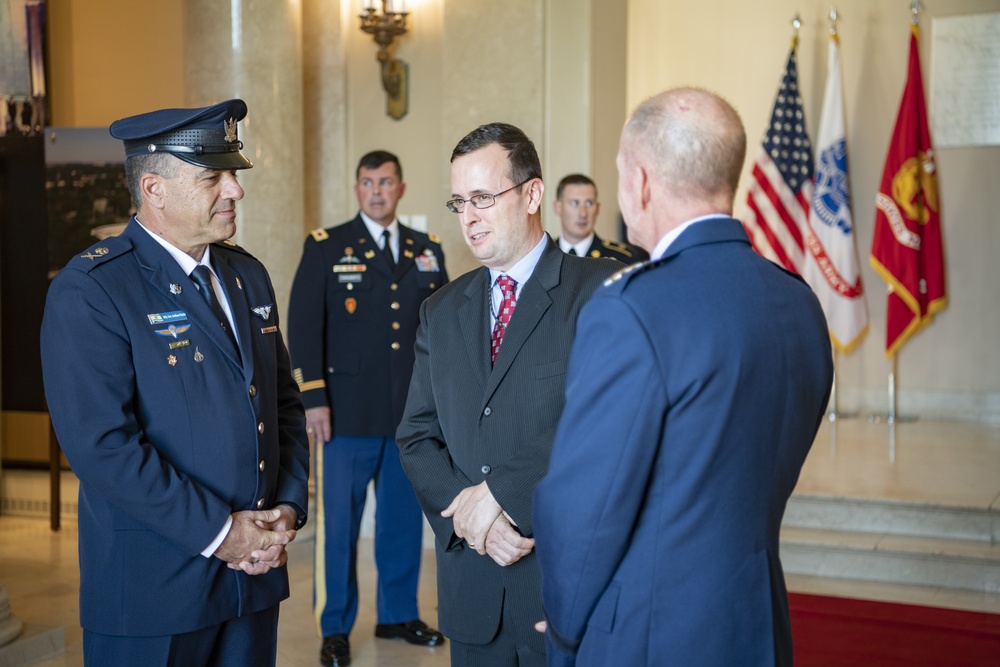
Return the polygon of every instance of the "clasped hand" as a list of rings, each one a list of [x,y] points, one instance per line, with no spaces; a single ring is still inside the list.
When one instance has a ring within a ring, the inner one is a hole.
[[[228,568],[241,570],[251,575],[259,575],[286,564],[288,556],[285,547],[295,539],[297,533],[294,527],[296,520],[296,513],[290,506],[281,505],[273,509],[262,511],[245,511],[235,512],[231,515],[233,522],[228,534],[214,554],[218,558],[227,562]]]
[[[481,555],[488,555],[501,566],[510,565],[531,552],[535,540],[520,535],[515,529],[514,524],[496,501],[486,483],[482,481],[479,485],[463,489],[445,510],[441,512],[442,517],[452,517],[456,536],[465,539],[469,546]]]

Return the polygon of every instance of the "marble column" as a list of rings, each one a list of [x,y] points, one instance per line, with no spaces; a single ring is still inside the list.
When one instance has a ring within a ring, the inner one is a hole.
[[[347,111],[348,107],[346,31],[357,31],[359,3],[337,2],[330,0],[303,0],[303,116],[308,138],[304,145],[305,185],[305,222],[303,231],[336,225],[349,218],[356,209],[356,201],[350,186],[354,181],[354,163],[358,156],[350,155],[347,138]]]
[[[245,154],[253,161],[255,167],[238,175],[247,194],[237,207],[238,232],[233,240],[261,260],[269,271],[276,291],[280,316],[286,322],[288,295],[301,252],[303,239],[304,193],[303,144],[316,138],[303,124],[302,45],[302,10],[299,0],[184,0],[185,101],[190,106],[206,105],[234,97],[245,99],[250,112],[239,128]]]

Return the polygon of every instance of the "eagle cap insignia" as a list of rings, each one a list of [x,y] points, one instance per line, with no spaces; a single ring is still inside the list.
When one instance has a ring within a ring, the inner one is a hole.
[[[223,121],[225,133],[225,141],[230,142],[235,142],[237,139],[237,121],[235,118],[231,118],[227,121]]]

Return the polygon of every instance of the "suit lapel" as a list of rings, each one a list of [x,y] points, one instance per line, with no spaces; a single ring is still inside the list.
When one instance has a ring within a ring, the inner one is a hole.
[[[553,302],[548,291],[558,284],[563,257],[562,251],[550,238],[528,282],[523,287],[491,373],[484,398],[484,402],[488,400],[510,368],[514,360]]]
[[[217,324],[215,314],[198,292],[196,285],[182,270],[180,266],[169,253],[136,223],[130,223],[123,234],[131,241],[138,261],[149,273],[150,286],[162,294],[179,309],[184,311],[194,326],[199,326],[224,354],[237,366],[243,366],[226,334]]]
[[[368,268],[367,270],[376,270],[391,278],[393,275],[386,260],[382,255],[379,245],[379,240],[372,237],[367,228],[359,213],[352,222],[352,230],[358,241],[359,248],[354,248],[355,254],[362,254],[364,261]],[[370,256],[363,254],[371,250],[374,254]]]
[[[398,278],[406,273],[414,264],[415,244],[411,230],[399,223],[399,253],[395,275]]]
[[[253,377],[253,360],[250,305],[247,301],[246,292],[242,285],[242,279],[238,276],[229,263],[228,258],[221,252],[215,252],[212,259],[217,274],[223,286],[229,303],[234,325],[237,331],[244,370],[247,377]],[[262,306],[271,305],[273,309],[274,304],[254,304]]]
[[[591,257],[591,252],[597,251],[599,256],[602,247],[602,243],[600,237],[595,234],[590,245],[590,246],[584,254],[585,257]]]
[[[458,309],[458,317],[464,343],[471,365],[474,370],[479,387],[485,387],[490,374],[490,340],[488,308],[489,288],[489,269],[481,268],[469,283],[465,291],[466,300]]]

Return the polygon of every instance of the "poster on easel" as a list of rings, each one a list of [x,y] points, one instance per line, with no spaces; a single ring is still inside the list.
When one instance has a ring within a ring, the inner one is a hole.
[[[46,201],[48,225],[48,275],[50,279],[75,255],[102,239],[119,234],[125,227],[133,211],[124,170],[124,152],[121,142],[112,138],[106,127],[90,128],[52,127],[45,129]]]

